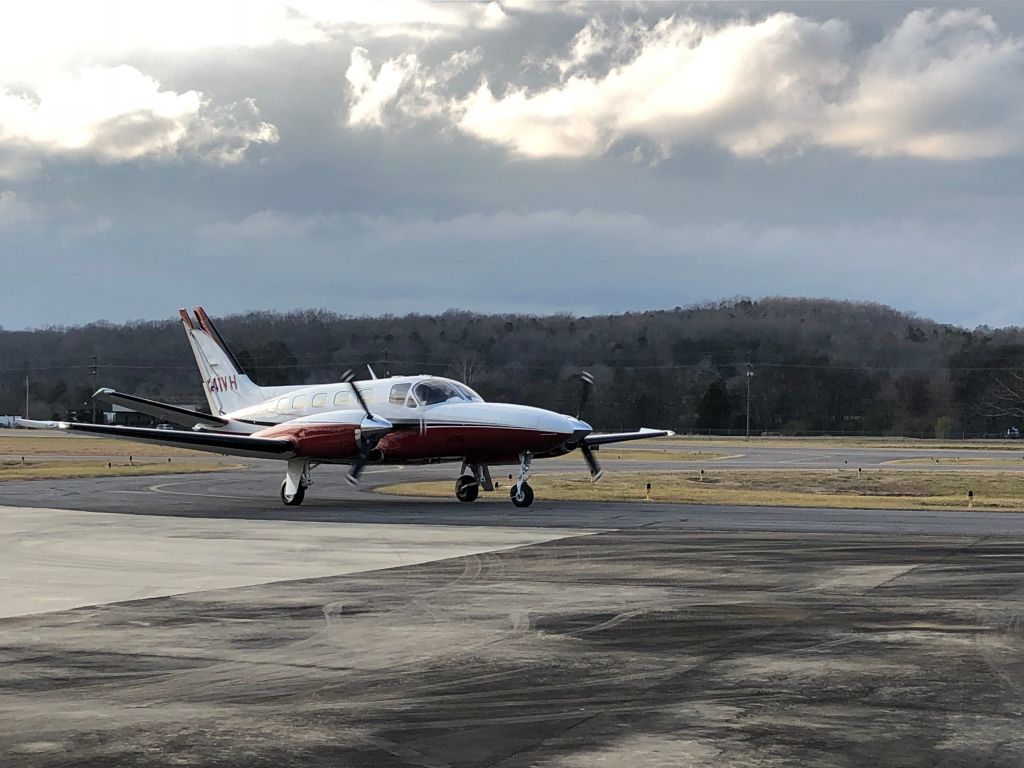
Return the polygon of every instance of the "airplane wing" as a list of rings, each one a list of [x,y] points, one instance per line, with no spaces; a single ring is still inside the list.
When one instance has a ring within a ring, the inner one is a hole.
[[[21,419],[16,423],[20,426],[36,429],[58,430],[124,439],[137,442],[171,446],[227,455],[255,458],[288,459],[296,456],[294,443],[286,439],[252,437],[245,435],[214,432],[155,429],[71,422],[46,422]]]
[[[220,427],[227,426],[230,422],[227,418],[208,414],[132,395],[121,393],[109,388],[101,388],[92,396],[96,399],[124,406],[135,411],[187,427],[193,427],[197,425],[213,427]]]
[[[676,432],[669,430],[658,430],[646,428],[641,428],[639,431],[631,432],[600,434],[593,434],[589,435],[582,440],[583,444],[591,447],[607,444],[651,438],[673,436]]]

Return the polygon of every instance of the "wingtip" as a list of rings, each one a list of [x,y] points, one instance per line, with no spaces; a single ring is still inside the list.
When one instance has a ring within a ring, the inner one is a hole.
[[[15,422],[15,426],[30,429],[46,429],[50,430],[57,429],[67,429],[70,423],[63,421],[41,421],[21,418]]]

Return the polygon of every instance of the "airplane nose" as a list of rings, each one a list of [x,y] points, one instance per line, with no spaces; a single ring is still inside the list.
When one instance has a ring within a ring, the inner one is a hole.
[[[544,412],[538,416],[538,428],[547,432],[551,432],[568,436],[572,434],[575,430],[575,420],[563,415],[552,412]]]
[[[570,423],[572,427],[572,439],[568,442],[577,443],[592,432],[593,430],[592,426],[586,422],[572,417],[565,417]]]

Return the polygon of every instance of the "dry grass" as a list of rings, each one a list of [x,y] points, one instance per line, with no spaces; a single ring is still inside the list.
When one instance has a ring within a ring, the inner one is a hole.
[[[246,465],[224,461],[209,461],[199,462],[194,460],[150,461],[129,463],[122,461],[117,462],[64,460],[60,461],[27,461],[24,465],[19,461],[8,461],[0,461],[0,482],[17,480],[86,478],[128,476],[177,474],[220,471],[241,468]]]
[[[209,454],[175,447],[136,443],[120,439],[17,430],[5,430],[0,435],[0,456],[59,456],[164,457],[196,457]]]
[[[731,457],[736,454],[721,453],[704,451],[685,451],[674,449],[664,449],[660,450],[648,449],[636,449],[604,448],[597,452],[597,456],[602,462],[609,461],[613,462],[621,460],[630,461],[667,461],[678,462],[713,461]],[[557,457],[556,460],[570,460],[580,462],[580,454],[575,451],[564,456]]]
[[[723,471],[706,471],[703,477],[696,471],[621,473],[606,476],[599,484],[593,484],[577,475],[536,475],[530,480],[539,498],[552,500],[641,501],[646,499],[646,483],[652,483],[651,501],[704,504],[887,509],[968,509],[968,489],[974,492],[973,508],[981,510],[1024,510],[1024,475],[1017,473],[970,473],[876,470],[859,473],[855,470],[789,471]],[[399,483],[377,489],[385,493],[422,496],[452,496],[452,482]],[[493,494],[481,493],[481,498],[507,499],[507,482]]]
[[[1016,453],[1024,450],[1024,442],[1018,441],[994,439],[961,441],[951,440],[825,436],[819,437],[770,437],[752,436],[750,440],[740,437],[727,437],[692,435],[678,435],[670,438],[658,438],[659,443],[663,442],[690,447],[697,445],[707,445],[716,448],[787,447],[826,448],[830,449],[843,448],[939,450],[1003,450]]]
[[[895,459],[883,463],[887,465],[916,465],[961,466],[968,467],[980,465],[985,466],[1011,466],[1024,467],[1024,456],[1019,454],[1014,458],[952,457],[924,457],[912,459]]]

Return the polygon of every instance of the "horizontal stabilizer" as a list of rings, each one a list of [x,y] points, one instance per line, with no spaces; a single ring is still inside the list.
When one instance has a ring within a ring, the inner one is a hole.
[[[290,440],[279,438],[264,438],[216,432],[186,431],[129,427],[72,422],[48,421],[35,421],[22,419],[17,422],[18,426],[36,429],[48,429],[124,439],[137,442],[171,446],[227,455],[255,458],[288,459],[295,456],[295,446]]]
[[[92,397],[103,401],[124,406],[132,410],[187,427],[193,427],[198,425],[210,427],[223,427],[231,423],[228,419],[132,395],[117,392],[108,388],[104,388],[97,391]]]
[[[588,446],[596,446],[614,443],[651,438],[666,437],[675,435],[675,432],[668,430],[659,430],[643,428],[635,432],[614,433],[589,435],[583,439],[582,443]]]

